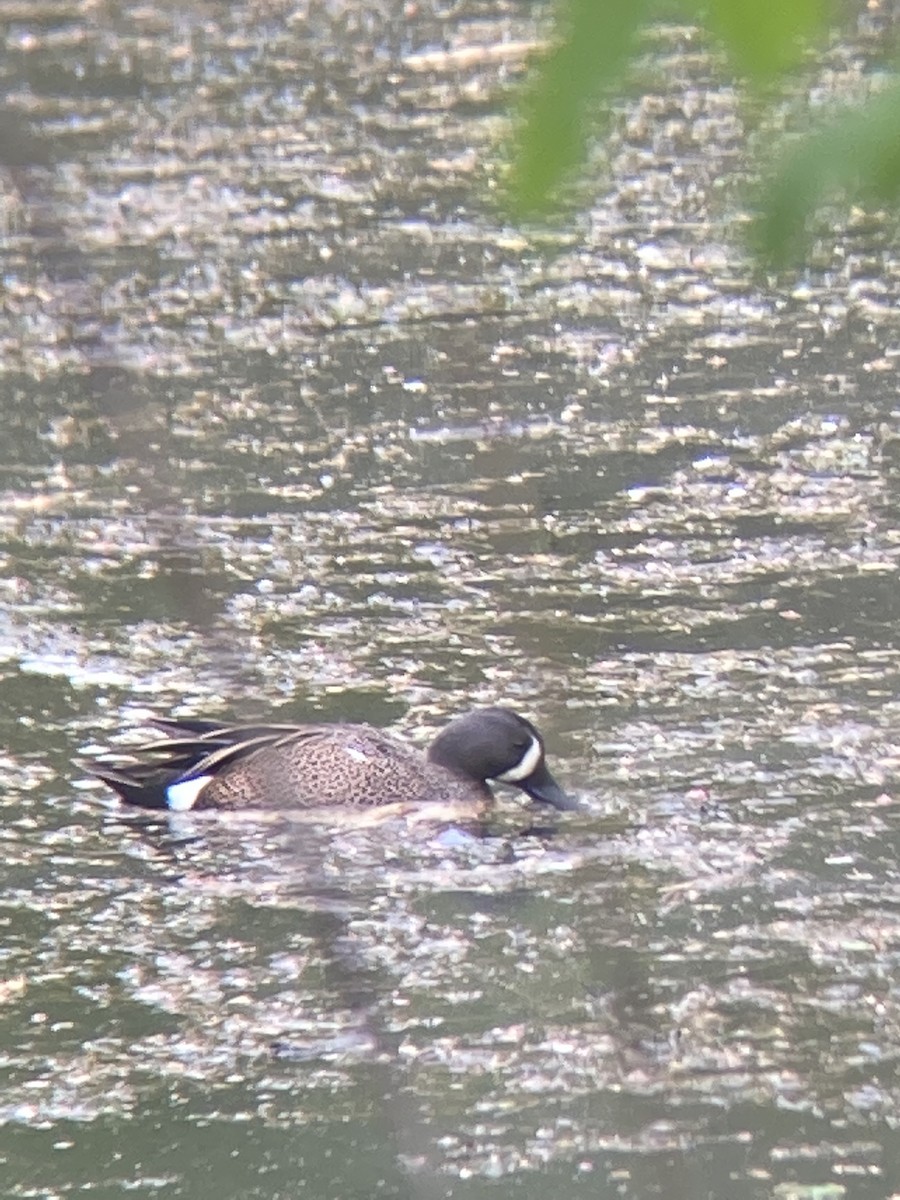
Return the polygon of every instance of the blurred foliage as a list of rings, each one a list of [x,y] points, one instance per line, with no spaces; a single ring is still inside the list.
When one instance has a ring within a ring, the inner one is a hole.
[[[896,206],[900,192],[900,78],[863,104],[822,120],[816,128],[782,148],[755,199],[756,218],[750,234],[755,248],[763,260],[780,266],[797,257],[805,243],[809,219],[818,205],[835,196],[856,197],[861,203]]]
[[[730,68],[755,100],[754,111],[762,115],[783,101],[791,76],[815,60],[811,50],[831,32],[833,13],[828,0],[780,0],[769,4],[743,0],[599,0],[557,0],[552,46],[533,69],[524,89],[508,193],[510,210],[520,219],[547,216],[560,210],[564,186],[583,172],[591,143],[602,135],[613,99],[623,94],[639,48],[642,28],[653,21],[674,19],[704,28],[723,51]],[[824,202],[838,198],[896,205],[900,191],[900,80],[889,79],[867,102],[820,117],[802,133],[791,137],[757,170],[763,181],[753,194],[754,218],[750,236],[756,253],[766,264],[782,266],[803,254],[812,215]]]
[[[707,3],[696,0],[687,7],[686,17],[701,25],[706,24],[722,44],[735,72],[747,79],[751,86],[768,83],[800,64],[808,46],[827,30],[830,14],[826,0],[778,0],[772,3],[761,3],[750,0],[711,0]]]
[[[524,96],[524,124],[515,164],[511,195],[514,206],[523,216],[546,211],[559,184],[586,159],[588,140],[599,132],[599,97],[619,85],[634,53],[638,32],[652,10],[649,0],[563,0],[558,6],[557,41],[544,58]]]

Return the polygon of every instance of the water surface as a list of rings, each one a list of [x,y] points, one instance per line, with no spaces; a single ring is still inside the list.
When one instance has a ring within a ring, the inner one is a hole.
[[[736,247],[720,180],[743,161],[739,102],[688,29],[660,30],[648,50],[646,90],[624,106],[582,219],[567,228],[519,232],[501,225],[492,206],[506,93],[543,28],[531,5],[78,4],[5,4],[0,495],[0,719],[3,870],[0,958],[0,1176],[7,1196],[472,1197],[878,1198],[900,1192],[897,793],[898,590],[896,361],[899,265],[889,235],[873,217],[820,242],[803,279],[758,281]],[[519,706],[544,730],[555,774],[582,797],[582,812],[554,818],[502,795],[487,829],[389,822],[160,819],[123,812],[76,762],[153,714],[374,720],[423,743],[450,717],[475,704]],[[820,83],[851,92],[883,32],[869,21],[828,53]]]

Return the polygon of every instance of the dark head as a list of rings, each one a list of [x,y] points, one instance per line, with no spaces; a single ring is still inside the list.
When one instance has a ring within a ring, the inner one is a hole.
[[[556,783],[546,766],[543,740],[537,729],[529,722],[511,710],[503,707],[491,707],[476,710],[450,723],[436,738],[429,749],[428,756],[431,761],[459,775],[482,782],[490,780],[512,784],[519,787],[535,800],[550,804],[561,810],[573,810],[578,806]]]

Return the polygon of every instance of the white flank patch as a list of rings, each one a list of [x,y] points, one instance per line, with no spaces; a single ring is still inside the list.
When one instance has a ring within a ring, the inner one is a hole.
[[[174,811],[187,811],[192,808],[201,792],[213,777],[209,776],[200,776],[178,782],[166,788],[167,807]]]
[[[367,763],[369,760],[368,756],[362,751],[353,747],[348,746],[344,748],[346,756],[353,761],[359,763]]]
[[[541,745],[537,738],[532,737],[530,744],[517,764],[502,774],[495,777],[499,781],[513,783],[519,782],[529,777],[539,765],[542,755]]]

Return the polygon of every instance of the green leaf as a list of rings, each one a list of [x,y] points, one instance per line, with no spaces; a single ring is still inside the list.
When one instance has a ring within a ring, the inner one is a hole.
[[[831,5],[827,0],[704,0],[697,18],[707,23],[711,31],[719,36],[736,71],[756,83],[764,84],[772,81],[799,63],[810,43],[825,31]]]
[[[862,106],[838,114],[822,122],[817,130],[787,145],[757,197],[757,215],[751,239],[761,257],[772,265],[783,266],[799,254],[805,246],[809,221],[818,206],[840,197],[853,197],[878,204],[896,204],[900,193],[900,81],[896,80]]]
[[[522,100],[520,129],[508,192],[509,205],[519,217],[547,212],[557,188],[586,158],[588,141],[599,129],[598,101],[602,93],[621,81],[630,59],[636,37],[649,8],[649,0],[558,0],[556,19],[557,41],[537,68]]]

